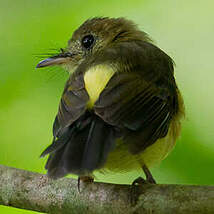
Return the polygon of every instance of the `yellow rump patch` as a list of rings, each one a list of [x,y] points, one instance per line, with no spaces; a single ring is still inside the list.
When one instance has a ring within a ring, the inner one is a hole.
[[[85,88],[88,93],[89,97],[88,108],[92,108],[94,104],[99,97],[100,94],[103,90],[107,84],[108,82],[115,72],[115,71],[111,66],[105,65],[98,65],[91,68],[86,72],[84,76]]]

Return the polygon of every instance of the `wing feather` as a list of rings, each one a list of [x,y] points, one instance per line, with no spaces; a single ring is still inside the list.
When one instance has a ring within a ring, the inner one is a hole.
[[[173,112],[171,111],[170,93],[166,90],[144,80],[139,74],[133,72],[131,73],[125,73],[115,74],[111,79],[95,104],[94,109],[95,113],[101,117],[104,121],[121,129],[123,133],[124,142],[130,145],[130,150],[134,153],[140,152],[153,143],[159,138],[166,136]]]

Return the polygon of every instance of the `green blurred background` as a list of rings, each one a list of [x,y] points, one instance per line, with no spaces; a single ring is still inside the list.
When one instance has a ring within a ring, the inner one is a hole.
[[[213,1],[175,0],[125,0],[121,1],[71,0],[32,0],[6,1],[0,0],[0,108],[0,164],[43,173],[45,160],[37,158],[43,150],[52,140],[52,124],[58,108],[59,100],[68,74],[59,68],[35,70],[35,66],[47,53],[54,53],[54,49],[58,49],[65,46],[73,31],[86,19],[95,16],[125,17],[133,20],[154,39],[155,43],[170,55],[176,61],[176,79],[184,97],[186,108],[186,118],[184,122],[182,135],[173,151],[165,161],[151,171],[159,183],[199,184],[206,185],[214,185],[214,172],[213,168],[214,160],[214,134],[213,130],[214,124],[214,101],[213,97],[214,87],[213,81],[214,73],[213,53],[214,49],[214,15],[213,11],[214,5]],[[141,173],[137,172],[124,175],[99,175],[99,181],[129,183]],[[27,213],[34,212],[0,206],[0,213]]]

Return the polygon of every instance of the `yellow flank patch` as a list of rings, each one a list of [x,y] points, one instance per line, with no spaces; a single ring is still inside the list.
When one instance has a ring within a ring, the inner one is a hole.
[[[92,108],[94,104],[99,97],[100,94],[103,90],[107,84],[108,82],[115,72],[115,70],[111,67],[107,65],[98,65],[91,68],[87,71],[86,72],[84,76],[85,88],[88,93],[89,97],[88,108]]]
[[[175,145],[177,139],[180,133],[180,118],[176,118],[171,122],[168,133],[164,138],[158,139],[155,143],[148,147],[142,152],[136,155],[134,155],[129,152],[129,148],[127,144],[123,143],[123,142],[120,138],[117,142],[117,145],[115,149],[109,154],[107,161],[104,167],[104,169],[114,172],[123,173],[130,171],[138,170],[142,169],[143,164],[145,164],[149,168],[158,164],[171,152]]]

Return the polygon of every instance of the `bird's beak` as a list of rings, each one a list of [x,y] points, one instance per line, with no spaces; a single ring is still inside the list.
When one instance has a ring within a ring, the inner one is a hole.
[[[46,58],[48,59],[43,60],[37,64],[36,68],[46,67],[49,66],[59,65],[64,64],[70,61],[74,54],[68,53],[61,53],[52,57]]]

